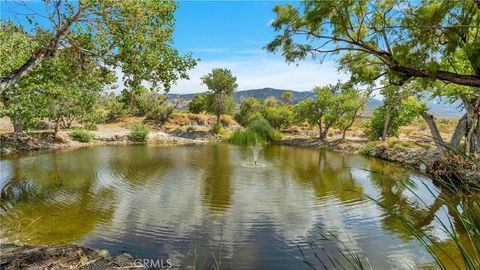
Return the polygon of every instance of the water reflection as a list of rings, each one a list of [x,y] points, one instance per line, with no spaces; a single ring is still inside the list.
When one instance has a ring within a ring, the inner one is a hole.
[[[175,266],[192,266],[195,248],[206,265],[213,264],[212,252],[218,255],[220,249],[224,269],[289,269],[306,267],[298,259],[300,255],[297,246],[308,249],[304,242],[316,239],[319,232],[333,232],[342,240],[349,241],[354,248],[362,249],[375,269],[414,267],[432,260],[395,216],[384,211],[364,195],[370,196],[393,209],[396,214],[415,222],[417,230],[428,231],[440,239],[442,245],[449,246],[452,242],[440,234],[430,208],[435,212],[446,207],[441,199],[435,199],[429,190],[440,194],[439,198],[448,199],[450,195],[430,184],[423,185],[420,178],[393,164],[358,156],[290,147],[270,146],[264,148],[260,161],[265,167],[245,168],[240,166],[251,153],[251,149],[226,145],[163,147],[131,146],[90,148],[17,157],[0,161],[2,192],[1,210],[2,226],[1,236],[37,244],[55,244],[78,243],[117,252],[126,250],[142,258],[172,258]],[[421,201],[410,192],[411,187],[422,197]],[[335,253],[335,244],[325,247]]]

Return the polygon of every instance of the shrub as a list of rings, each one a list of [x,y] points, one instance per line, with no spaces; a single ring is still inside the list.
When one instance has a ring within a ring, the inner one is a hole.
[[[33,127],[32,128],[36,130],[46,130],[50,128],[51,128],[51,124],[47,121],[43,120],[39,120],[39,121],[33,123]]]
[[[131,131],[128,137],[131,141],[138,142],[145,142],[147,139],[148,135],[150,131],[148,127],[146,125],[142,124],[135,124],[130,127]]]
[[[375,142],[370,142],[366,145],[360,148],[358,151],[359,154],[367,155],[370,154],[371,151],[375,149],[378,143],[378,142],[373,141]]]
[[[236,130],[229,139],[225,140],[230,143],[241,144],[250,144],[258,142],[270,142],[275,141],[281,139],[281,135],[279,131],[275,129],[264,119],[259,119],[254,121],[249,125],[247,129],[243,131],[239,130]]]
[[[93,130],[98,130],[98,128],[96,124],[94,123],[85,123],[84,126],[85,129],[88,130],[95,131]]]
[[[294,117],[293,112],[290,106],[283,105],[281,106],[269,107],[265,107],[262,113],[264,118],[270,123],[273,127],[278,129],[283,127],[287,127],[291,125]]]
[[[188,126],[186,130],[188,132],[195,132],[196,131],[196,127],[194,126]]]
[[[199,95],[194,95],[191,101],[187,104],[188,106],[189,112],[196,114],[198,114],[207,110],[207,95],[205,94],[197,94]]]
[[[238,128],[226,141],[226,142],[236,144],[246,145],[250,145],[254,144],[258,142],[263,142],[263,139],[261,138],[255,133],[249,130],[245,130],[243,131],[239,129]]]
[[[217,135],[221,133],[223,129],[220,123],[215,123],[215,125],[214,123],[210,129],[210,132]]]
[[[239,111],[238,112],[235,116],[235,120],[243,126],[248,126],[252,119],[252,117],[255,113],[257,116],[261,115],[260,111],[261,111],[263,107],[263,103],[260,101],[254,98],[247,98],[240,103]]]
[[[146,120],[148,121],[152,121],[155,123],[162,125],[166,123],[170,118],[173,114],[174,110],[173,106],[169,103],[163,103],[165,104],[157,103],[156,104],[152,106],[151,110],[147,113]]]
[[[250,123],[249,127],[248,125],[248,130],[253,132],[255,133],[261,138],[265,141],[269,141],[270,142],[275,141],[281,139],[281,135],[279,131],[273,128],[269,123],[269,122],[263,119],[259,119]]]
[[[102,123],[104,122],[109,123],[114,121],[127,115],[127,111],[125,108],[123,103],[121,102],[119,97],[115,96],[106,96],[102,102],[101,106],[97,111],[95,115],[98,115],[98,119],[94,122],[98,123]]]
[[[71,135],[72,139],[73,139],[76,141],[82,142],[86,143],[92,141],[94,137],[88,131],[81,129],[76,129],[72,131],[70,135]]]

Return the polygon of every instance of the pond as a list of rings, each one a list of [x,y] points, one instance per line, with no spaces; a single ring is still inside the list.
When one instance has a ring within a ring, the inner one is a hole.
[[[452,246],[428,208],[432,208],[444,218],[448,218],[448,209],[430,193],[446,196],[428,180],[395,164],[362,156],[275,145],[266,146],[260,151],[259,160],[262,166],[242,166],[253,158],[250,148],[221,144],[164,147],[143,145],[121,146],[107,146],[22,155],[0,160],[2,193],[1,208],[1,239],[8,242],[17,241],[34,245],[59,245],[75,243],[98,249],[106,249],[115,254],[125,251],[140,258],[171,260],[174,268],[184,268],[195,265],[209,269],[218,264],[223,269],[307,269],[302,252],[307,260],[319,265],[314,253],[323,260],[328,260],[327,254],[340,258],[339,248],[346,247],[358,251],[367,258],[373,269],[397,269],[420,268],[433,263],[432,258],[397,217],[384,210],[374,199],[418,225],[418,230],[426,231],[437,238],[440,244],[446,247]],[[337,238],[326,242],[321,236],[333,236]],[[322,246],[315,249],[312,242]],[[423,199],[418,199],[411,189]]]

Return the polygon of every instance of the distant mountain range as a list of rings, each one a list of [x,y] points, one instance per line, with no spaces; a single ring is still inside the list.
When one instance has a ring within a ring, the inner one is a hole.
[[[251,97],[259,99],[264,99],[272,96],[280,100],[282,95],[285,91],[289,91],[293,93],[292,103],[297,103],[307,98],[314,97],[314,93],[310,91],[294,91],[271,88],[264,88],[260,89],[254,89],[237,91],[234,95],[235,100],[238,102]],[[444,98],[435,98],[427,101],[427,105],[430,109],[431,113],[437,116],[448,117],[459,117],[464,114],[459,101],[452,104],[448,103]],[[185,104],[193,98],[193,96],[199,93],[193,94],[168,94],[169,99],[181,99],[185,101]],[[371,99],[367,105],[367,111],[372,111],[373,109],[382,105],[383,101],[379,99]]]

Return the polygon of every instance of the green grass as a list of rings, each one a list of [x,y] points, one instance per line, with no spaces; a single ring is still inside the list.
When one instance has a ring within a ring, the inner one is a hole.
[[[94,138],[94,136],[87,131],[82,129],[74,129],[70,134],[73,140],[85,143],[87,143],[93,140]]]
[[[271,142],[276,141],[281,139],[281,133],[277,130],[272,127],[267,121],[263,119],[253,121],[245,130],[236,130],[225,142],[236,144],[253,144],[258,142],[262,143],[267,142]]]
[[[245,145],[249,145],[254,144],[257,142],[264,142],[264,140],[257,134],[249,130],[243,130],[245,131],[240,130],[236,130],[226,141],[226,142],[234,144]]]
[[[141,124],[135,124],[130,127],[131,131],[128,137],[131,141],[138,142],[146,142],[149,134],[150,130],[147,125]]]
[[[372,142],[370,142],[366,145],[362,147],[358,150],[358,153],[363,155],[367,155],[377,147],[378,142],[374,141]]]

